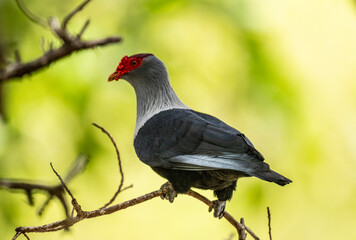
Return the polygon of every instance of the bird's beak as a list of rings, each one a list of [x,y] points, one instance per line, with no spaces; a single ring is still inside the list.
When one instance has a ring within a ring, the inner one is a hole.
[[[118,72],[116,71],[110,75],[108,79],[109,82],[114,80],[118,81],[119,77]]]

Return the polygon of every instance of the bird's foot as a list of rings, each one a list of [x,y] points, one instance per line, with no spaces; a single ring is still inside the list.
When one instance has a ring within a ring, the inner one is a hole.
[[[224,216],[225,212],[226,201],[214,200],[213,202],[213,206],[211,207],[209,207],[209,212],[211,212],[213,208],[214,210],[214,217],[217,218],[221,219]]]
[[[173,186],[169,181],[167,182],[161,186],[160,190],[162,191],[161,198],[161,199],[165,199],[169,200],[170,203],[173,203],[174,200],[177,195],[177,193],[173,187]]]

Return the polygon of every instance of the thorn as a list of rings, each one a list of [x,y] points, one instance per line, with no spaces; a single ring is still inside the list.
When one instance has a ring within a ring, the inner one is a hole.
[[[26,191],[26,195],[30,206],[33,206],[34,204],[34,200],[32,195],[32,191],[29,189],[24,190]]]
[[[52,40],[49,44],[49,50],[50,52],[53,51],[53,44]]]
[[[14,52],[15,59],[16,63],[21,63],[22,61],[21,62],[21,57],[19,51],[16,49]]]
[[[40,40],[40,46],[43,53],[45,53],[46,52],[45,47],[45,40],[43,36],[42,36]]]
[[[79,33],[78,32],[77,39],[80,39],[83,34],[89,25],[90,23],[90,19],[87,19],[82,28],[80,32]]]

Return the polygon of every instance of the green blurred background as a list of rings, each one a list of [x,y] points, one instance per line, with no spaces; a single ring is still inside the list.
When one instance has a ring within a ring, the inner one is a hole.
[[[174,89],[185,103],[194,109],[214,115],[245,133],[262,153],[273,169],[292,179],[293,183],[283,188],[254,178],[240,179],[235,196],[226,208],[236,218],[244,217],[247,225],[262,239],[268,239],[266,206],[271,207],[273,239],[356,239],[356,48],[356,8],[354,2],[343,0],[289,0],[226,0],[220,1],[198,0],[194,1],[138,0],[105,0],[93,2],[73,19],[69,27],[75,33],[88,17],[92,21],[83,38],[91,39],[114,35],[121,35],[125,40],[120,44],[74,54],[20,81],[10,81],[2,86],[2,99],[5,116],[0,121],[0,177],[38,180],[44,183],[58,183],[50,168],[50,161],[60,173],[65,173],[78,153],[83,152],[92,156],[85,172],[73,180],[69,186],[85,210],[94,210],[109,200],[116,189],[119,181],[115,152],[108,138],[90,124],[94,121],[109,130],[118,142],[122,157],[126,183],[135,187],[120,194],[117,203],[159,188],[165,181],[137,159],[132,145],[136,111],[134,91],[125,81],[108,83],[107,78],[114,70],[122,56],[144,52],[152,52],[166,63]],[[32,239],[227,239],[235,230],[225,220],[215,220],[204,205],[188,196],[179,196],[173,204],[157,199],[102,218],[87,220],[75,225],[71,231],[29,235]],[[46,47],[53,38],[50,33],[27,20],[12,0],[0,0],[0,38],[10,54],[15,48],[20,51],[25,62],[43,54],[39,44],[44,36]],[[0,190],[0,239],[11,239],[17,226],[39,225],[62,219],[64,214],[57,200],[53,201],[41,218],[36,215],[36,209],[46,196],[36,195],[36,208],[28,206],[25,194]],[[81,1],[65,1],[27,0],[26,4],[34,12],[44,17],[55,16],[63,17]],[[199,191],[212,199],[211,191]]]

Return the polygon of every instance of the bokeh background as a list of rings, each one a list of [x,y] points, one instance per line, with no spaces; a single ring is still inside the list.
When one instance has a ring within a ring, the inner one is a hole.
[[[154,53],[166,63],[174,89],[185,103],[194,109],[215,115],[245,133],[262,153],[273,169],[292,179],[293,183],[283,188],[254,178],[239,180],[236,194],[226,209],[237,218],[244,217],[247,225],[262,239],[268,239],[268,231],[266,207],[270,206],[272,214],[272,233],[274,239],[356,239],[356,15],[355,2],[344,0],[287,0],[221,0],[170,1],[164,0],[103,0],[93,2],[73,19],[69,27],[73,32],[78,31],[88,17],[92,23],[83,38],[91,39],[120,34],[124,39],[123,43],[74,54],[29,77],[3,84],[1,94],[4,113],[0,121],[0,177],[27,179],[53,184],[58,182],[48,165],[51,161],[60,173],[65,173],[79,152],[91,155],[86,171],[74,179],[69,186],[85,210],[95,209],[109,200],[116,189],[119,181],[115,152],[108,138],[90,124],[96,122],[110,131],[118,143],[122,157],[126,184],[134,184],[133,188],[120,194],[117,203],[158,189],[165,181],[137,159],[132,145],[136,111],[134,90],[125,81],[107,83],[107,78],[116,67],[122,56],[144,52]],[[215,220],[204,205],[188,196],[179,196],[173,204],[157,199],[105,217],[83,221],[67,232],[31,234],[32,239],[227,239],[235,230],[225,220]],[[43,37],[45,47],[53,40],[58,45],[49,32],[26,19],[12,0],[0,0],[0,38],[9,54],[17,48],[26,62],[42,54],[40,43]],[[42,217],[36,216],[36,210],[46,197],[40,194],[36,195],[36,207],[28,207],[25,194],[0,189],[0,239],[11,239],[17,226],[38,225],[62,219],[63,211],[57,200],[52,202]],[[65,1],[27,0],[26,4],[34,12],[42,17],[56,16],[63,17],[81,1]],[[212,199],[211,191],[199,191]]]

